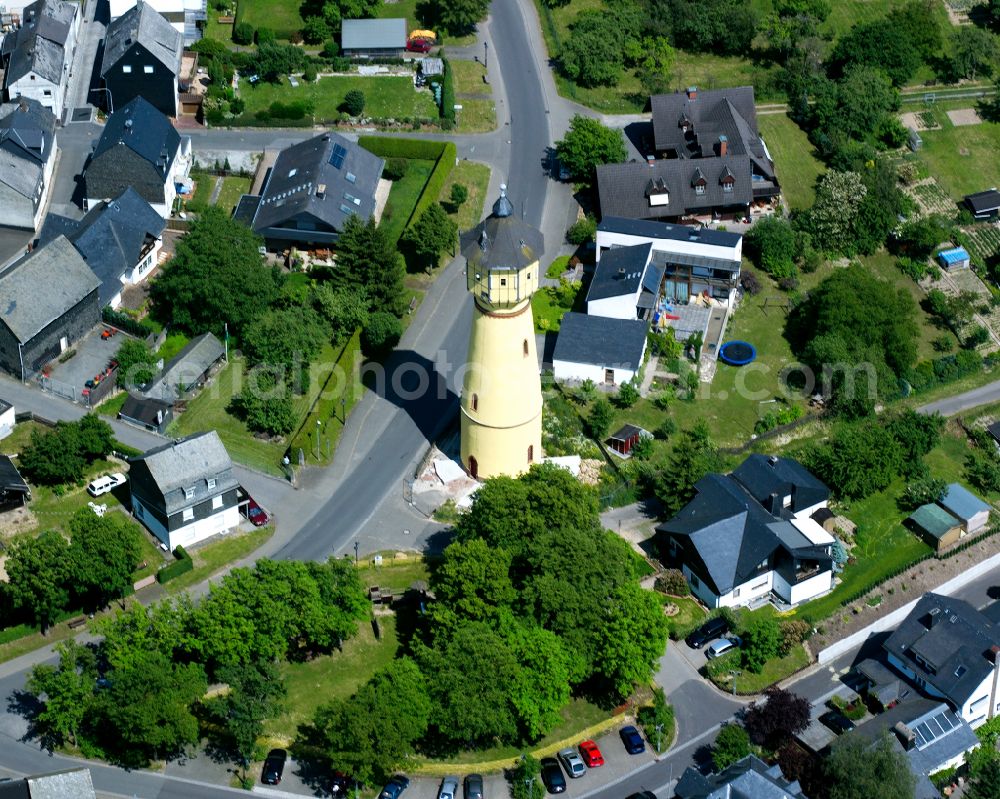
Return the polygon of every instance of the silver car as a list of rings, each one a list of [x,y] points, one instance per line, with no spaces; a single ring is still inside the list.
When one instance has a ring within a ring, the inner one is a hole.
[[[578,778],[583,776],[586,772],[586,767],[576,750],[569,747],[558,752],[558,757],[568,775],[572,778]]]
[[[458,778],[451,776],[446,776],[442,781],[438,799],[457,799],[458,784]]]

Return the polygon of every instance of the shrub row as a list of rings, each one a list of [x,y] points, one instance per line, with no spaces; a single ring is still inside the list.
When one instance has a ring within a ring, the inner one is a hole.
[[[407,228],[414,224],[428,207],[436,202],[457,160],[457,149],[455,144],[451,142],[446,142],[434,167],[407,223]]]
[[[443,64],[443,78],[441,100],[441,107],[440,111],[442,120],[446,123],[443,127],[448,130],[455,122],[455,94],[453,73],[447,58],[442,58]]]
[[[951,383],[967,375],[975,373],[982,369],[984,362],[983,357],[974,350],[964,350],[954,354],[946,355],[932,360],[919,362],[908,374],[906,378],[913,391],[919,392],[934,386]]]
[[[447,143],[427,140],[373,136],[361,136],[358,140],[359,145],[373,154],[386,159],[391,158],[397,158],[427,160],[437,160],[442,156]]]
[[[109,306],[105,306],[102,310],[102,320],[107,324],[112,325],[140,338],[144,338],[157,332],[155,328],[146,321],[134,319],[126,314],[113,310]]]
[[[181,575],[193,570],[193,562],[191,557],[182,546],[178,545],[173,553],[177,560],[173,563],[159,570],[156,574],[157,583],[165,583],[180,576]]]

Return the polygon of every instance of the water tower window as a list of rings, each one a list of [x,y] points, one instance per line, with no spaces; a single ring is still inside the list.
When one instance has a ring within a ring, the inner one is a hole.
[[[523,342],[523,354],[526,358],[529,354],[529,344],[527,339],[526,338]]]
[[[506,278],[502,278],[501,277],[500,282],[501,287],[505,287],[507,285],[507,281]]]
[[[529,445],[527,453],[527,459],[528,463],[532,463],[534,459],[533,456],[533,445]]]
[[[473,393],[472,397],[471,406],[473,411],[478,411],[478,395]]]

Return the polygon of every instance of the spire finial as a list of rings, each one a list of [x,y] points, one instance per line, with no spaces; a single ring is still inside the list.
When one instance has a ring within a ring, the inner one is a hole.
[[[493,208],[493,216],[500,218],[512,216],[513,211],[513,207],[507,195],[507,185],[503,182],[500,186],[500,195]]]

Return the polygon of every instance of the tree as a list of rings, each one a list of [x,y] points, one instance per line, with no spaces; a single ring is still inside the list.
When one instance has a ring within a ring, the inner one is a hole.
[[[846,67],[852,65],[877,67],[885,72],[897,87],[907,83],[920,65],[922,58],[910,37],[896,24],[886,18],[855,25],[836,44],[831,55],[831,61],[834,66],[834,74],[843,73]]]
[[[839,496],[850,499],[862,498],[887,487],[899,473],[903,465],[903,455],[898,443],[873,419],[858,422],[842,424],[836,429],[829,442],[815,449],[810,458],[810,467],[815,474],[835,491]]]
[[[389,313],[398,316],[404,312],[406,304],[404,286],[405,268],[402,257],[383,229],[375,223],[374,218],[364,222],[352,214],[345,223],[337,242],[338,253],[338,268],[331,275],[334,288],[354,291],[363,290],[369,301],[369,311]]]
[[[242,21],[234,24],[232,34],[233,41],[237,44],[246,46],[253,43],[254,33],[254,28],[249,22]]]
[[[661,604],[654,594],[643,589],[633,581],[619,586],[603,603],[609,616],[599,630],[594,667],[596,673],[622,700],[630,695],[637,685],[649,682],[654,673],[653,666],[663,654],[668,639],[668,626]]]
[[[80,456],[88,463],[105,458],[113,451],[115,444],[114,434],[110,425],[94,413],[89,413],[75,423],[76,431],[76,442]]]
[[[34,666],[26,683],[26,690],[42,703],[41,709],[34,718],[34,722],[46,742],[53,746],[65,743],[75,746],[79,744],[80,730],[88,716],[97,676],[96,658],[93,651],[71,639],[55,645],[60,660],[58,666],[45,663]]]
[[[750,738],[755,744],[766,745],[771,749],[777,749],[789,738],[807,727],[810,723],[810,704],[809,700],[784,689],[772,686],[765,693],[765,699],[750,706],[745,712],[744,723]]]
[[[501,611],[510,608],[516,598],[516,593],[509,574],[512,560],[510,553],[503,549],[490,547],[483,539],[472,539],[467,541],[455,541],[447,547],[440,562],[435,568],[431,576],[431,582],[437,601],[432,607],[432,612],[436,617],[441,613],[472,621],[487,621],[497,619]]]
[[[653,691],[653,705],[641,707],[637,715],[637,720],[642,727],[648,740],[652,743],[658,754],[662,753],[665,745],[670,740],[674,724],[674,710],[667,702],[663,688],[655,687]]]
[[[595,439],[603,440],[608,433],[614,413],[609,402],[604,397],[600,397],[595,402],[591,408],[587,418],[587,426],[590,433]]]
[[[561,164],[567,168],[573,179],[590,184],[595,178],[595,170],[598,165],[625,161],[627,152],[621,132],[604,126],[597,120],[579,115],[575,115],[565,136],[556,143],[556,152]]]
[[[682,432],[671,450],[667,466],[656,475],[654,485],[655,495],[664,503],[666,515],[674,515],[694,496],[696,483],[710,472],[718,471],[723,467],[723,462],[711,440],[708,428],[702,421],[693,428]]]
[[[624,51],[623,29],[607,8],[600,11],[586,11],[578,14],[571,26],[571,34],[563,44],[559,52],[559,63],[561,70],[570,80],[584,87],[613,86],[619,81],[623,73]]]
[[[305,55],[302,49],[293,45],[280,44],[272,40],[274,36],[273,32],[262,28],[257,30],[257,38],[258,48],[251,56],[250,65],[264,81],[275,83],[284,75],[301,72],[305,62]]]
[[[376,311],[370,314],[367,324],[362,333],[362,344],[365,352],[376,355],[385,353],[392,349],[397,344],[403,333],[403,325],[397,316],[388,312]]]
[[[995,456],[979,450],[975,450],[966,455],[965,466],[965,477],[976,488],[985,492],[993,492],[1000,491],[1000,465]]]
[[[907,470],[920,463],[922,458],[937,446],[945,425],[945,419],[939,413],[921,414],[911,409],[907,409],[884,420],[884,425],[899,446],[903,457],[903,469]]]
[[[837,115],[836,122],[840,131],[852,138],[863,140],[871,138],[886,118],[898,111],[901,102],[899,92],[892,84],[888,76],[880,69],[868,66],[851,66],[837,86]]]
[[[461,36],[472,32],[477,24],[486,18],[488,12],[489,0],[423,0],[418,7],[418,17],[436,25],[447,33],[456,36]]]
[[[634,381],[628,381],[620,385],[616,397],[616,404],[622,408],[630,408],[639,400],[640,396],[639,391]]]
[[[127,389],[144,386],[151,381],[154,375],[156,360],[144,341],[131,338],[125,338],[116,353],[115,358],[119,363],[116,381],[119,387]]]
[[[246,769],[253,758],[257,741],[264,731],[264,721],[280,714],[280,700],[286,696],[287,691],[281,674],[273,662],[262,662],[222,669],[218,675],[218,680],[228,685],[230,690],[213,701],[210,707],[211,713],[228,735],[238,763],[244,767],[244,780],[247,776]]]
[[[887,733],[874,743],[857,735],[846,735],[836,740],[825,763],[824,774],[830,799],[855,799],[866,796],[878,796],[884,799],[913,799],[916,780],[910,769],[908,760],[902,749],[898,749]]]
[[[757,30],[757,14],[750,5],[736,0],[711,0],[707,3],[696,0],[669,0],[667,12],[672,24],[672,36],[675,46],[699,52],[709,52],[732,55],[749,53]]]
[[[341,341],[349,337],[356,330],[367,325],[369,316],[368,312],[369,300],[363,291],[353,291],[345,288],[335,289],[327,283],[313,285],[312,294],[312,303],[322,318],[332,330],[333,341]]]
[[[302,30],[303,41],[308,44],[315,45],[324,42],[331,34],[330,25],[324,16],[309,16],[305,18]]]
[[[579,246],[589,243],[595,239],[597,225],[596,220],[593,216],[588,216],[578,220],[567,229],[566,238],[569,243],[574,245]]]
[[[9,548],[9,555],[5,566],[8,576],[7,592],[13,604],[31,617],[44,633],[61,610],[69,605],[69,580],[71,575],[69,545],[65,538],[57,531],[45,531],[36,538],[15,538]]]
[[[908,255],[915,259],[923,260],[930,256],[940,243],[948,239],[952,233],[952,226],[949,220],[942,216],[935,214],[910,221],[904,224],[899,234],[892,243],[893,251],[899,253]]]
[[[359,89],[351,89],[345,94],[342,106],[343,110],[351,116],[356,117],[360,116],[364,111],[366,100],[364,93]]]
[[[980,768],[975,770],[970,775],[964,796],[970,799],[998,799],[1000,795],[1000,761],[995,754],[995,749],[993,756],[987,759]]]
[[[767,661],[778,656],[781,646],[781,633],[777,621],[772,617],[758,616],[752,618],[743,632],[741,651],[743,666],[751,672],[760,673]]]
[[[787,220],[777,217],[765,217],[752,226],[745,236],[748,254],[759,267],[763,269],[776,279],[794,276],[797,270],[794,261],[797,251],[797,241],[795,232]]]
[[[111,600],[125,596],[131,589],[133,582],[132,576],[141,558],[142,536],[137,526],[122,514],[114,513],[99,517],[88,508],[82,508],[70,519],[71,541],[69,552],[70,569],[75,593],[87,607],[96,609],[108,605]]]
[[[210,207],[193,222],[187,234],[179,239],[174,257],[151,286],[150,292],[156,317],[173,328],[195,335],[211,329],[221,336],[225,322],[233,333],[241,335],[244,328],[277,298],[283,279],[278,271],[265,265],[257,249],[263,241],[246,226],[231,219],[220,208]],[[236,287],[240,290],[220,290],[220,286]]]
[[[272,367],[284,367],[290,375],[293,368],[310,362],[331,337],[331,331],[319,314],[308,305],[292,304],[285,307],[267,309],[247,324],[242,337],[243,351],[252,364]]]
[[[723,726],[717,735],[712,748],[712,761],[716,771],[721,772],[733,764],[748,756],[751,752],[749,735],[743,727],[735,723],[728,723]]]
[[[830,169],[821,177],[817,186],[815,201],[808,215],[808,224],[814,240],[818,246],[827,251],[848,254],[852,253],[856,245],[854,238],[854,221],[867,190],[858,174],[851,172],[840,172]]]
[[[901,504],[907,509],[912,510],[922,505],[935,503],[942,499],[947,488],[947,483],[941,479],[928,476],[920,478],[908,483],[900,500]]]
[[[296,418],[289,390],[284,381],[278,380],[273,371],[269,369],[255,369],[249,373],[249,378],[239,394],[232,400],[228,410],[246,423],[250,430],[274,436],[284,436],[294,429]]]
[[[450,200],[453,208],[458,209],[465,203],[468,198],[468,188],[463,184],[459,183],[455,183],[451,185],[450,196]]]
[[[363,783],[371,783],[392,773],[393,769],[413,752],[414,744],[426,734],[432,706],[425,685],[425,680],[415,662],[403,656],[393,661],[364,685],[351,697],[320,708],[313,722],[329,760]]]
[[[409,247],[417,264],[428,271],[438,266],[442,253],[454,249],[457,233],[457,225],[448,215],[440,203],[434,202],[426,208],[415,223],[404,233],[403,243]]]
[[[56,485],[76,481],[82,477],[86,464],[79,451],[75,427],[57,426],[54,430],[44,431],[36,429],[32,431],[29,445],[20,453],[19,462],[21,470],[32,483],[43,485]]]

